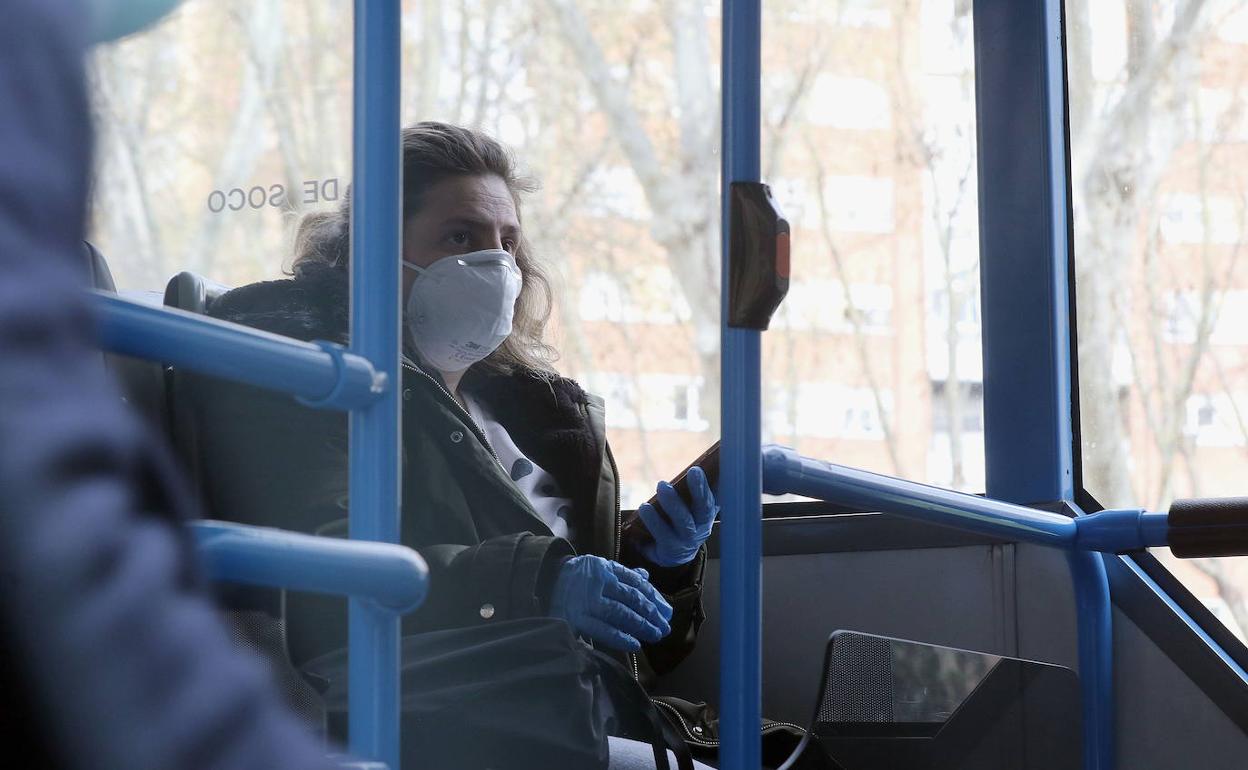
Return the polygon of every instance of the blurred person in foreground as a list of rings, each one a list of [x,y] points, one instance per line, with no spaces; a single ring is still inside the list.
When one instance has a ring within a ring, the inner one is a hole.
[[[11,0],[0,25],[0,688],[0,733],[4,755],[29,767],[93,770],[303,770],[326,767],[323,748],[283,707],[262,666],[228,640],[196,569],[190,542],[181,525],[192,507],[159,448],[127,409],[94,348],[82,249],[92,137],[84,83],[85,9],[72,0]]]

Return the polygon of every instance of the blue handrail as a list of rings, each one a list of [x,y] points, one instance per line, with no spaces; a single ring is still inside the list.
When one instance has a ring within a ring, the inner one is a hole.
[[[728,325],[730,186],[732,182],[759,182],[761,170],[761,0],[722,0],[722,65],[721,308],[721,422],[722,428],[720,492],[722,506],[720,600],[721,613],[720,710],[720,767],[724,770],[756,770],[762,757],[759,726],[761,707],[761,483],[761,334],[758,330],[733,328]]]
[[[291,532],[274,528],[251,526],[219,521],[206,520],[191,523],[190,528],[196,540],[197,549],[211,578],[221,580],[357,598],[371,601],[388,612],[402,614],[417,608],[426,596],[428,568],[422,557],[412,549],[394,544],[356,541]]]
[[[182,369],[288,393],[319,406],[348,409],[369,405],[387,390],[387,374],[377,371],[368,359],[344,352],[342,346],[301,341],[171,308],[147,305],[97,290],[93,303],[102,347],[116,353],[168,363]]]
[[[188,370],[289,393],[311,406],[350,410],[349,477],[351,491],[350,536],[353,542],[212,523],[194,525],[209,570],[224,579],[349,595],[349,746],[354,755],[376,759],[393,769],[399,767],[399,612],[415,607],[423,597],[428,569],[414,552],[397,546],[400,535],[399,373],[401,194],[400,122],[400,0],[355,0],[353,162],[351,249],[351,352],[328,342],[306,343],[166,308],[157,308],[100,293],[95,302],[102,347],[117,353],[169,363]]]
[[[354,82],[352,215],[351,228],[351,351],[372,362],[395,385],[365,409],[353,411],[350,416],[349,483],[351,491],[349,529],[351,538],[397,543],[400,535],[400,408],[399,395],[401,304],[401,182],[400,111],[401,16],[399,0],[356,0],[354,6]],[[399,618],[355,599],[349,607],[349,747],[354,755],[379,759],[395,770],[400,766],[399,755]]]
[[[1085,767],[1089,770],[1110,770],[1113,760],[1112,616],[1104,564],[1098,551],[1112,553],[1168,545],[1168,515],[1135,509],[1102,511],[1073,518],[1005,502],[921,484],[801,456],[793,450],[778,445],[763,448],[764,489],[771,494],[797,494],[918,519],[967,531],[1067,550],[1074,587],[1079,638],[1079,668],[1083,687]]]
[[[773,445],[763,448],[764,490],[770,494],[796,494],[896,514],[976,533],[1070,550],[1116,553],[1169,545],[1168,514],[1134,509],[1106,510],[1073,518],[1069,516],[905,480],[805,457],[786,447]]]

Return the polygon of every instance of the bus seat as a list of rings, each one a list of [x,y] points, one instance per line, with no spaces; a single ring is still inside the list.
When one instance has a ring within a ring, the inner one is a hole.
[[[159,363],[105,352],[103,356],[106,368],[117,378],[121,386],[124,400],[144,418],[154,430],[163,435],[168,433],[169,424],[164,371]],[[117,292],[115,282],[106,260],[100,251],[88,241],[83,241],[83,252],[90,288],[113,293]]]
[[[285,596],[282,590],[247,586],[221,585],[217,592],[226,625],[237,642],[260,656],[269,666],[274,682],[292,710],[311,724],[318,733],[324,735],[326,715],[320,692],[293,665],[290,658],[284,620]],[[229,510],[220,510],[212,498],[210,484],[206,483],[206,465],[212,458],[206,458],[198,440],[200,420],[194,394],[198,376],[169,366],[166,371],[171,435],[175,449],[212,517],[227,521],[236,519]],[[228,291],[228,287],[191,272],[184,271],[174,276],[167,284],[164,296],[165,306],[199,314],[206,314],[215,300]]]
[[[195,313],[205,314],[210,304],[227,291],[229,287],[209,280],[197,274],[187,271],[183,271],[174,276],[167,284],[164,297],[164,305]]]
[[[88,268],[89,284],[92,288],[116,293],[116,285],[107,263],[102,254],[91,242],[83,240],[85,260]]]
[[[196,488],[202,494],[206,493],[197,438],[197,419],[193,406],[193,400],[187,396],[188,390],[193,385],[189,375],[170,366],[166,371],[165,381],[168,392],[170,435],[177,453],[191,477]],[[184,271],[174,276],[167,284],[164,295],[164,302],[166,306],[198,314],[206,314],[211,302],[228,291],[228,287],[208,280],[192,272]],[[210,499],[206,501],[211,509],[213,503]]]

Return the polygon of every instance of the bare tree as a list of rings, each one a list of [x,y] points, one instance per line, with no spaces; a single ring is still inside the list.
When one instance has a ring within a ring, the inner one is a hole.
[[[666,161],[623,84],[614,74],[584,13],[573,0],[545,0],[545,5],[554,16],[562,42],[573,52],[615,139],[636,176],[652,212],[651,235],[667,256],[666,260],[691,309],[694,341],[702,375],[701,404],[712,431],[718,433],[719,373],[719,322],[718,185],[716,97],[704,5],[694,0],[669,0],[662,5],[666,32],[671,35],[673,48],[674,108],[677,112],[677,138]]]
[[[1121,338],[1127,298],[1123,296],[1127,270],[1136,242],[1137,214],[1141,202],[1153,194],[1163,165],[1177,147],[1175,103],[1169,110],[1155,110],[1155,100],[1168,97],[1182,103],[1182,77],[1197,46],[1200,16],[1206,0],[1188,0],[1180,5],[1170,29],[1160,31],[1151,0],[1127,0],[1128,50],[1125,81],[1118,96],[1098,116],[1091,113],[1094,102],[1090,44],[1070,47],[1070,71],[1085,74],[1070,79],[1072,113],[1086,122],[1071,125],[1077,210],[1075,217],[1077,305],[1079,309],[1078,345],[1084,473],[1106,506],[1126,505],[1132,501],[1124,414],[1120,390],[1107,369]],[[1072,26],[1088,23],[1088,5],[1072,2],[1068,7]]]

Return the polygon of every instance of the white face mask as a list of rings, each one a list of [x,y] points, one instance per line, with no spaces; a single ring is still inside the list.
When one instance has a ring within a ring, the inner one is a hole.
[[[520,292],[523,279],[514,257],[504,250],[493,249],[442,258],[425,269],[407,261],[403,263],[418,272],[406,303],[406,319],[414,344],[426,361],[440,371],[458,373],[495,351],[511,333],[515,302]]]

